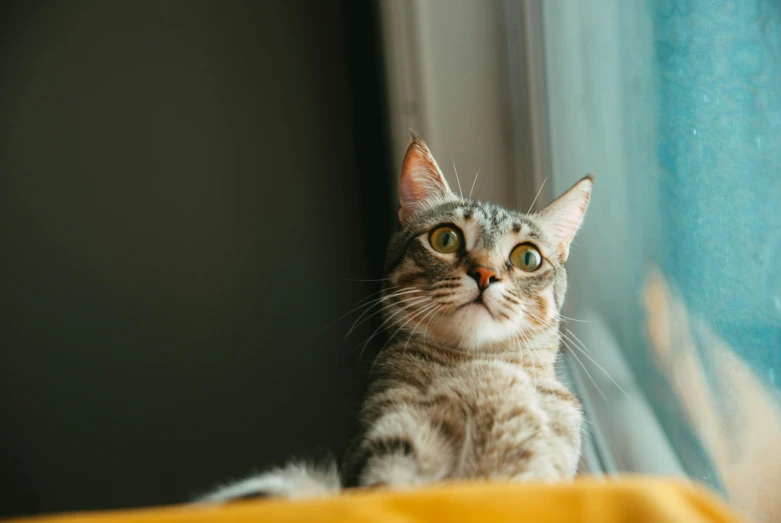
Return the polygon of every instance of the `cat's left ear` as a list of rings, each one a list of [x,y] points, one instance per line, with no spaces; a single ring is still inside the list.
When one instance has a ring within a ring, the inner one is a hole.
[[[569,252],[569,247],[583,221],[589,202],[593,186],[594,174],[589,174],[580,180],[571,188],[543,209],[540,214],[548,226],[557,245],[561,262],[567,261]]]
[[[452,197],[452,193],[442,173],[428,147],[421,138],[411,131],[411,140],[408,146],[403,163],[399,184],[399,219],[402,225],[407,224],[415,214],[431,205],[435,202]]]

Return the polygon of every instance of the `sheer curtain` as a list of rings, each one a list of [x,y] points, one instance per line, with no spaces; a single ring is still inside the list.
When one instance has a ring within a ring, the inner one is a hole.
[[[558,2],[541,2],[552,184],[556,193],[590,170],[598,173],[594,199],[570,262],[569,359],[581,388],[609,462],[617,469],[672,473],[678,470],[721,491],[757,521],[778,521],[781,509],[776,491],[781,482],[781,419],[779,388],[781,384],[781,4],[770,0],[581,0],[562,9]]]

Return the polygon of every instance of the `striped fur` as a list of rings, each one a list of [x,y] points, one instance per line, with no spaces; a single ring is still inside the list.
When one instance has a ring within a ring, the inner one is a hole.
[[[340,467],[342,487],[407,487],[449,480],[481,478],[520,481],[565,481],[574,478],[580,454],[582,416],[579,401],[558,380],[554,368],[560,344],[559,315],[567,285],[565,265],[570,243],[584,216],[593,182],[588,176],[540,213],[525,214],[454,196],[424,142],[413,135],[400,181],[400,230],[390,239],[382,304],[387,343],[373,364],[369,389],[360,414],[360,428]],[[433,250],[428,234],[445,223],[461,232],[463,248],[449,255]],[[534,272],[525,272],[510,264],[509,254],[516,245],[531,242],[543,256],[542,266]],[[318,471],[296,468],[302,489],[281,470],[275,477],[276,495],[294,496],[310,487]],[[498,280],[481,290],[469,271],[478,266],[494,269]],[[314,490],[318,493],[334,492],[331,474],[327,489]]]

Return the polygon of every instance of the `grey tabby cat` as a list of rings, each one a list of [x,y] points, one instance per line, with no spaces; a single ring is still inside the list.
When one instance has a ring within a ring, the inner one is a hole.
[[[334,493],[345,487],[406,487],[444,481],[475,478],[520,481],[567,481],[575,476],[580,454],[582,415],[579,401],[559,382],[554,368],[560,344],[559,315],[567,285],[565,266],[570,244],[584,218],[594,178],[587,176],[539,213],[525,214],[458,197],[452,192],[424,141],[413,135],[404,160],[399,187],[401,228],[392,236],[387,255],[385,287],[381,301],[390,341],[374,362],[369,390],[361,411],[359,433],[345,456],[340,471],[334,466],[321,470],[296,463],[217,490],[203,501],[220,501],[256,495],[296,497]]]

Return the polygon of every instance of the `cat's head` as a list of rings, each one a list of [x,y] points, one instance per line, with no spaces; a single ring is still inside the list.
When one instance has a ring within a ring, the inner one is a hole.
[[[399,215],[400,229],[391,239],[386,267],[385,314],[391,333],[398,330],[408,335],[423,334],[431,339],[472,349],[526,336],[537,330],[556,328],[567,285],[564,264],[568,256],[570,244],[584,219],[594,180],[588,175],[540,212],[527,214],[460,197],[452,192],[427,146],[414,134],[404,159],[399,185]]]

